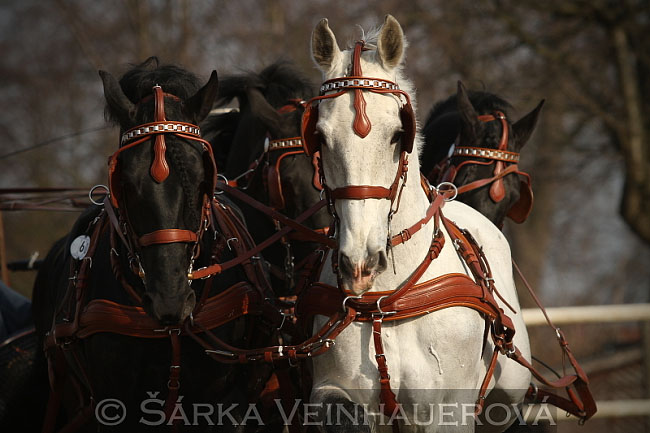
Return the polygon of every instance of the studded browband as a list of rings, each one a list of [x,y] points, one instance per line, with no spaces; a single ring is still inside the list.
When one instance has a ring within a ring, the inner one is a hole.
[[[120,144],[122,146],[128,142],[139,137],[160,133],[171,133],[178,132],[194,136],[201,139],[201,132],[198,126],[192,124],[181,122],[163,121],[161,122],[154,122],[141,125],[131,129],[122,134]]]
[[[512,163],[516,163],[519,162],[520,157],[519,153],[502,150],[497,150],[484,148],[460,146],[456,146],[451,156],[473,156]]]
[[[336,78],[325,81],[320,88],[321,95],[329,91],[341,90],[347,88],[370,89],[395,90],[400,90],[398,85],[392,81],[376,78],[350,76],[352,77],[348,77]]]
[[[272,140],[270,140],[268,146],[267,151],[280,150],[294,148],[302,148],[303,146],[302,137],[290,137],[292,138],[287,138]]]

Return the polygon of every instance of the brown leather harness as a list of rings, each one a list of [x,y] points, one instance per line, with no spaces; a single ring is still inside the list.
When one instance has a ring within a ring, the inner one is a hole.
[[[520,198],[508,211],[507,216],[517,223],[525,222],[532,209],[533,203],[533,194],[531,184],[530,175],[520,170],[518,166],[520,155],[516,152],[508,151],[509,135],[509,126],[505,114],[499,111],[490,114],[477,116],[479,120],[483,122],[500,121],[502,129],[502,134],[497,149],[467,146],[462,146],[457,143],[453,144],[453,152],[434,167],[427,177],[434,184],[445,182],[453,183],[460,169],[467,165],[494,165],[493,176],[468,183],[457,187],[458,194],[462,194],[491,184],[489,191],[490,197],[496,204],[505,198],[505,188],[503,182],[504,177],[512,173],[520,175]],[[469,158],[457,163],[452,162],[455,157]]]

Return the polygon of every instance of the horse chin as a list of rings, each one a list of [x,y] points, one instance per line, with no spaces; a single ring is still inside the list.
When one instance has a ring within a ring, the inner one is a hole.
[[[342,288],[345,290],[350,292],[356,296],[362,295],[373,287],[375,278],[377,274],[373,272],[370,275],[354,277],[355,278],[342,278]]]

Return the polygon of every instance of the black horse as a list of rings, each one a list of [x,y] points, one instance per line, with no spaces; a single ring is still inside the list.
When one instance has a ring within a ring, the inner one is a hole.
[[[108,118],[120,126],[122,139],[119,150],[109,159],[109,197],[81,215],[68,236],[57,242],[48,255],[35,281],[33,307],[37,333],[47,352],[52,386],[47,421],[49,430],[53,429],[59,403],[65,408],[66,418],[58,416],[58,424],[85,425],[88,431],[165,431],[171,423],[183,431],[244,431],[240,423],[250,401],[254,402],[270,373],[268,369],[214,362],[194,340],[207,329],[220,340],[241,348],[269,344],[273,328],[262,314],[246,314],[260,311],[260,302],[272,302],[272,294],[260,267],[250,258],[210,279],[191,281],[193,270],[245,256],[245,248],[253,248],[228,202],[212,200],[216,174],[210,146],[201,139],[196,126],[210,111],[218,90],[216,71],[202,88],[196,76],[175,65],[160,65],[155,57],[131,68],[119,81],[102,71]],[[235,290],[240,298],[228,296]],[[223,414],[233,403],[236,407]],[[226,307],[232,298],[234,307]]]
[[[435,104],[428,116],[423,129],[425,143],[421,158],[421,170],[433,184],[451,180],[458,188],[474,184],[465,190],[460,189],[458,199],[476,209],[498,226],[502,226],[507,215],[517,222],[525,220],[532,206],[532,193],[527,175],[519,171],[516,165],[521,150],[531,136],[544,101],[540,102],[537,107],[513,124],[508,113],[512,108],[508,102],[494,94],[481,91],[467,91],[459,81],[457,94]],[[498,171],[506,174],[499,178]],[[498,150],[505,151],[497,155]]]
[[[220,172],[229,180],[237,180],[237,185],[251,197],[291,218],[295,218],[321,200],[312,159],[305,156],[301,144],[300,124],[304,108],[302,104],[314,94],[312,83],[290,62],[280,61],[267,67],[260,72],[229,76],[221,80],[217,107],[221,107],[236,99],[240,109],[211,116],[201,125],[217,156],[217,164],[221,163]],[[277,294],[290,294],[295,281],[294,268],[310,253],[314,251],[317,245],[292,234],[265,250],[264,255],[270,266],[272,284]],[[244,203],[238,202],[244,212],[251,234],[256,241],[260,242],[272,235],[278,228],[272,219]],[[304,224],[314,230],[329,227],[330,218],[324,208],[307,219]]]

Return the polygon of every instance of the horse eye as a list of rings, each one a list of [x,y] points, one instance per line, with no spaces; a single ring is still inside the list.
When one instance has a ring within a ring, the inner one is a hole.
[[[401,130],[396,132],[395,133],[391,140],[391,144],[395,144],[401,140],[403,133],[403,131]]]

